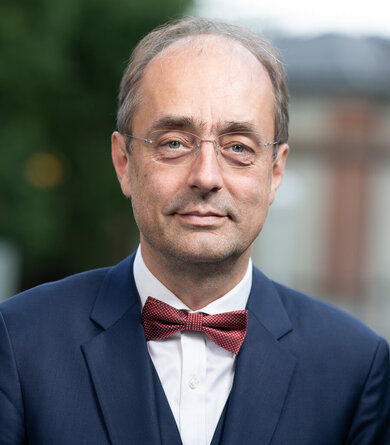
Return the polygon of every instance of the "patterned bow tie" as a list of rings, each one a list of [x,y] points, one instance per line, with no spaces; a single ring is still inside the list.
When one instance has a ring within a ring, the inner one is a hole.
[[[199,312],[189,312],[185,310],[178,310],[169,305],[151,297],[148,297],[144,306],[142,313],[142,320],[144,327],[146,340],[158,340],[170,337],[176,333],[185,330],[204,332],[211,340],[219,346],[237,355],[246,335],[248,314],[247,310],[243,310],[223,313],[214,315],[209,315]]]

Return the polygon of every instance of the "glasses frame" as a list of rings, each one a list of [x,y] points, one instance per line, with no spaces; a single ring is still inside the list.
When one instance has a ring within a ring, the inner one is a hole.
[[[214,144],[215,146],[217,157],[219,153],[220,144],[219,144],[217,139],[202,139],[197,135],[193,133],[187,131],[181,130],[163,130],[156,130],[151,133],[152,134],[155,132],[164,132],[175,131],[193,136],[198,140],[197,146],[193,157],[189,159],[188,163],[178,164],[171,164],[158,161],[152,157],[153,161],[160,164],[175,167],[185,166],[190,164],[200,152],[201,144],[204,142],[209,142]],[[123,136],[142,141],[149,144],[154,144],[152,139],[143,138],[126,133]],[[234,134],[261,134],[254,131],[243,131],[241,132],[230,132],[222,134],[218,137],[218,139],[224,136]],[[275,141],[273,142],[268,142],[260,145],[265,147],[269,147],[271,146],[275,147],[280,144],[280,141]],[[252,165],[235,166],[225,162],[225,165],[232,168],[248,168],[254,166]]]

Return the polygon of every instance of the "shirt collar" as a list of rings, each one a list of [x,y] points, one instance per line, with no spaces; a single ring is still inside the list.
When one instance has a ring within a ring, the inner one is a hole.
[[[150,271],[145,264],[143,260],[140,246],[135,257],[133,269],[135,282],[141,300],[142,308],[148,296],[155,298],[180,310],[183,309],[191,311],[182,301],[159,281]],[[252,262],[250,258],[248,264],[248,268],[242,280],[232,289],[227,293],[199,310],[208,314],[215,314],[219,313],[245,309],[251,288],[252,284]]]

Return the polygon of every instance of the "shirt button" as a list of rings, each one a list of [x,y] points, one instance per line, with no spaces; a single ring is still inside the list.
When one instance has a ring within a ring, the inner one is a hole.
[[[189,380],[188,385],[191,388],[189,389],[193,389],[193,390],[197,388],[199,384],[199,381],[194,377],[193,377]]]

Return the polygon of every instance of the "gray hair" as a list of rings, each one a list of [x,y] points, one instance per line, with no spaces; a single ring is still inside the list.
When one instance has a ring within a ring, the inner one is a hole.
[[[208,35],[214,35],[223,36],[238,42],[252,53],[267,71],[273,86],[275,102],[275,115],[274,119],[275,141],[283,143],[288,141],[288,128],[289,116],[288,109],[289,95],[283,67],[274,48],[265,38],[244,28],[215,20],[193,17],[189,17],[162,25],[145,36],[138,44],[133,52],[121,82],[120,86],[117,117],[117,129],[123,134],[131,132],[132,119],[139,103],[139,89],[143,74],[149,62],[158,54],[177,41],[191,36]]]

